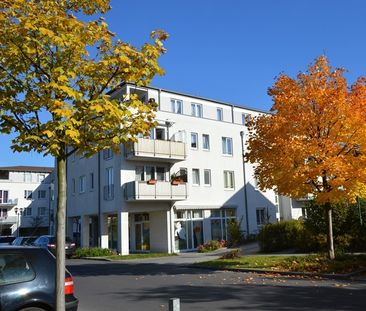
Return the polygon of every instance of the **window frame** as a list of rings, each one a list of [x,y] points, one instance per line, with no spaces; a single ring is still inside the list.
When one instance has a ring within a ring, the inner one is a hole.
[[[199,143],[198,142],[198,133],[194,132],[191,132],[191,142],[190,143],[191,149],[198,150]],[[193,140],[192,138],[195,137],[196,142],[195,140],[196,145],[194,148],[193,144]]]
[[[202,134],[202,150],[207,151],[211,150],[210,149],[210,135],[208,134]],[[205,146],[205,142],[206,140],[208,146],[206,149]],[[204,139],[207,138],[207,140]]]
[[[212,185],[211,170],[212,169],[204,169],[203,178],[203,182],[204,186],[207,186],[208,187]],[[208,183],[206,183],[206,174],[208,171]]]
[[[224,137],[223,135],[222,140],[222,154],[226,156],[233,156],[233,141],[231,137]]]
[[[224,177],[224,189],[227,190],[231,190],[235,189],[235,176],[234,171],[226,170],[223,171]],[[226,177],[230,176],[230,178],[229,179]],[[229,182],[230,181],[232,182]]]
[[[170,103],[171,101],[171,112],[177,114],[183,114],[183,101],[178,99],[171,98]]]
[[[203,116],[203,108],[202,104],[191,102],[191,116],[199,118],[202,118]]]
[[[216,110],[216,120],[219,121],[223,121],[223,108],[217,107]]]
[[[195,186],[200,186],[200,169],[196,168],[192,168],[192,185]],[[198,183],[195,182],[195,172],[197,172],[197,175],[196,175]]]

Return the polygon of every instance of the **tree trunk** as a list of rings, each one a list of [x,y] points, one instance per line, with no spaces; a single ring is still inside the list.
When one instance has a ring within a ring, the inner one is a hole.
[[[328,219],[328,234],[327,238],[328,246],[328,255],[331,260],[335,259],[334,245],[333,240],[333,235],[332,216],[332,208],[329,202],[326,204],[326,208]]]
[[[62,158],[57,158],[57,172],[58,188],[57,205],[57,209],[56,250],[56,311],[65,311],[65,296],[64,292],[65,276],[65,238],[66,206],[66,160]]]

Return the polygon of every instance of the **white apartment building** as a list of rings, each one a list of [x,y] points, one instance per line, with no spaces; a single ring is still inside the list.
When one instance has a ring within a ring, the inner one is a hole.
[[[257,189],[253,173],[253,165],[242,161],[248,135],[246,124],[248,118],[265,112],[208,99],[151,87],[144,88],[124,83],[119,89],[114,91],[111,95],[118,98],[134,93],[145,101],[152,98],[158,103],[158,111],[156,115],[157,127],[152,130],[149,137],[138,137],[137,142],[121,147],[119,154],[115,154],[110,150],[106,150],[91,158],[84,158],[76,154],[68,159],[67,168],[68,195],[67,202],[67,234],[74,237],[83,247],[96,246],[115,249],[122,254],[141,251],[168,252],[178,252],[194,250],[199,245],[210,240],[227,239],[227,222],[234,218],[241,222],[242,230],[247,234],[256,233],[265,222],[280,220],[279,199],[273,191],[262,192]],[[181,177],[179,182],[172,182],[172,176]]]
[[[52,176],[53,168],[49,167],[21,166],[13,166],[9,167],[0,167],[0,235],[34,235],[47,234],[53,226],[52,214],[54,202],[52,201],[53,185]]]

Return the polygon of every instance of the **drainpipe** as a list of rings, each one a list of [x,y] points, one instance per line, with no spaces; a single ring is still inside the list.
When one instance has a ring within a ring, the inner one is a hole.
[[[248,209],[248,205],[247,192],[247,188],[246,183],[247,185],[246,176],[245,166],[244,151],[244,131],[241,131],[240,134],[241,138],[242,154],[242,160],[243,172],[244,190],[244,203],[245,207],[246,225],[247,235],[249,235],[249,228]]]
[[[231,105],[231,111],[232,119],[232,123],[234,123],[234,105]]]
[[[162,109],[161,108],[161,89],[158,89],[158,110]]]
[[[101,226],[102,222],[101,215],[101,179],[100,175],[101,166],[100,164],[101,152],[98,152],[98,158],[97,156],[98,162],[98,166],[97,164],[98,170],[98,179],[97,183],[98,187],[98,224],[97,229],[98,243],[98,247],[101,247]]]

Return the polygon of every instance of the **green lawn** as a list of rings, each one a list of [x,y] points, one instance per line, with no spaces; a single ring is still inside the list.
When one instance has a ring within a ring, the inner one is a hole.
[[[176,254],[160,253],[138,253],[134,254],[124,255],[119,255],[103,256],[103,258],[111,260],[122,260],[139,259],[152,258],[165,257],[172,256],[176,256]]]
[[[306,272],[321,273],[349,273],[354,271],[358,271],[362,269],[366,269],[366,255],[340,255],[334,260],[329,260],[325,255],[288,256],[258,255],[260,256],[245,256],[233,259],[220,259],[197,264],[201,266],[228,268],[235,268],[258,269],[276,271]]]

